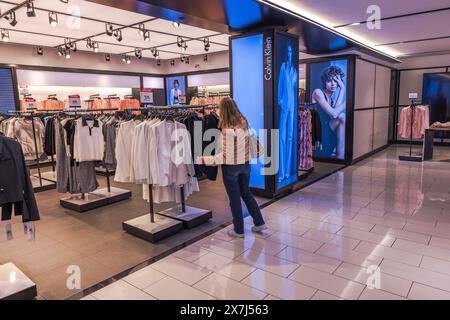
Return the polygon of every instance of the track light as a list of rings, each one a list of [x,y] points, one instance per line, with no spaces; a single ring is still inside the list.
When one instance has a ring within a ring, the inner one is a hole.
[[[68,59],[72,58],[71,57],[70,52],[70,50],[66,50],[65,54],[65,58]]]
[[[122,56],[122,61],[127,64],[130,64],[131,62],[131,58],[129,56],[125,55]]]
[[[203,61],[206,62],[208,61],[208,56],[209,55],[205,54],[203,56]]]
[[[59,1],[65,4],[68,4],[69,2],[69,0],[61,0]]]
[[[210,42],[209,38],[204,38],[203,43],[204,41],[204,49],[207,53],[209,51],[210,47]]]
[[[175,61],[173,58],[170,62],[171,66],[174,66],[175,65]]]
[[[180,59],[181,62],[185,62],[185,57],[186,56],[182,55],[181,54]]]
[[[36,49],[37,54],[42,56],[44,52],[43,53],[43,48],[40,46],[39,45]]]
[[[118,29],[113,32],[115,33],[113,33],[117,41],[120,42],[123,40],[122,34],[122,30],[120,29]]]
[[[64,49],[62,47],[58,47],[57,51],[58,49],[58,54],[59,56],[63,56],[64,54]]]
[[[188,64],[190,63],[190,61],[189,57],[185,57],[185,63]]]
[[[161,64],[161,60],[159,59],[157,59],[157,66],[160,66]]]
[[[135,55],[138,59],[142,59],[142,49],[138,48],[135,48]]]
[[[34,10],[34,5],[33,0],[32,2],[31,0],[27,2],[27,16],[30,17],[36,17],[35,8]]]
[[[182,51],[186,51],[187,47],[187,42],[182,37],[178,36],[177,39],[177,45]]]
[[[52,27],[56,27],[58,24],[58,17],[56,13],[54,12],[49,12],[49,23]]]
[[[85,41],[87,41],[86,46],[88,49],[92,49],[96,54],[99,50],[99,43],[97,41],[93,41],[91,40],[93,39],[89,38]]]
[[[145,31],[144,36],[144,40],[145,42],[149,42],[150,40],[150,31],[146,30],[148,31]]]
[[[105,59],[108,63],[111,59],[111,58],[110,54],[105,54]]]
[[[151,52],[154,57],[155,58],[159,58],[159,51],[155,48],[150,49]]]
[[[73,42],[70,38],[65,38],[65,44],[64,44],[66,49],[68,50],[72,50],[74,52],[78,51],[77,50],[77,44],[74,40]]]
[[[173,27],[178,28],[180,25],[180,23],[173,21],[172,24]]]
[[[6,18],[9,22],[10,25],[14,27],[15,25],[16,27],[17,23],[15,11],[11,11],[7,17]]]
[[[10,40],[9,31],[4,29],[1,29],[1,38],[3,42],[8,42]]]
[[[145,26],[144,24],[139,24],[139,33],[141,36],[145,36],[144,35],[146,31]]]
[[[106,33],[108,36],[112,36],[114,32],[113,28],[114,30],[114,28],[112,24],[108,23],[107,22],[105,26],[106,32]]]

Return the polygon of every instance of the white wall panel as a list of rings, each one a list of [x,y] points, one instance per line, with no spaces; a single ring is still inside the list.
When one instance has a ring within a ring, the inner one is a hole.
[[[384,107],[389,106],[390,92],[391,70],[382,66],[376,65],[376,76],[375,99],[375,107]]]
[[[164,78],[160,77],[143,77],[143,84],[144,88],[160,89],[164,89]]]
[[[353,159],[360,157],[372,151],[373,137],[373,110],[365,110],[361,111],[355,111],[354,116],[354,134],[353,155]]]
[[[356,64],[356,69],[355,92],[355,109],[368,108],[372,108],[374,102],[375,70],[375,64],[370,63],[359,59],[357,59]]]
[[[230,77],[229,72],[222,72],[218,73],[209,73],[193,75],[188,76],[188,86],[190,87],[203,86],[207,86],[224,85],[229,84]]]
[[[381,109],[374,109],[374,123],[373,146],[373,150],[384,146],[388,143],[389,111],[388,107]]]

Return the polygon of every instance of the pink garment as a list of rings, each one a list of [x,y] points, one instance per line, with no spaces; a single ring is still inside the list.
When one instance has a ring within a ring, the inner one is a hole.
[[[401,138],[408,139],[411,137],[411,117],[414,116],[412,127],[412,139],[421,139],[429,125],[428,124],[428,120],[429,114],[426,108],[422,106],[416,106],[414,110],[410,107],[407,107],[401,110],[398,126],[399,126],[399,133]]]

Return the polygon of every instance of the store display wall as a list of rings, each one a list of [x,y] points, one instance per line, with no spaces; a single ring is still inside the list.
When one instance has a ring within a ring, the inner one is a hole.
[[[14,90],[14,84],[11,69],[7,68],[0,68],[0,113],[5,113],[10,110],[14,110],[16,105]]]
[[[356,65],[355,92],[354,133],[353,134],[353,160],[357,159],[388,144],[389,140],[389,129],[391,101],[390,102],[391,92],[391,69],[386,67],[363,60],[357,58]]]

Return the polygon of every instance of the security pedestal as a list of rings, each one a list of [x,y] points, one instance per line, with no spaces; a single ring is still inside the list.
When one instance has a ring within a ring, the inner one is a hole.
[[[151,214],[147,214],[134,219],[123,222],[123,230],[135,236],[153,243],[170,236],[178,232],[184,228],[182,222],[167,217],[155,215],[152,223]]]
[[[8,263],[0,266],[0,300],[29,300],[34,299],[37,295],[37,288],[35,283],[31,280],[16,266],[12,263]]]
[[[183,223],[183,228],[190,229],[206,222],[212,218],[212,211],[188,206],[185,206],[183,211],[183,206],[181,205],[157,213],[157,214],[177,220]]]
[[[82,194],[76,195],[61,199],[60,202],[61,206],[76,211],[81,212],[85,212],[91,210],[121,201],[125,200],[131,197],[132,195],[131,191],[123,189],[112,187],[109,193],[107,188],[97,190],[91,193],[83,195]]]

